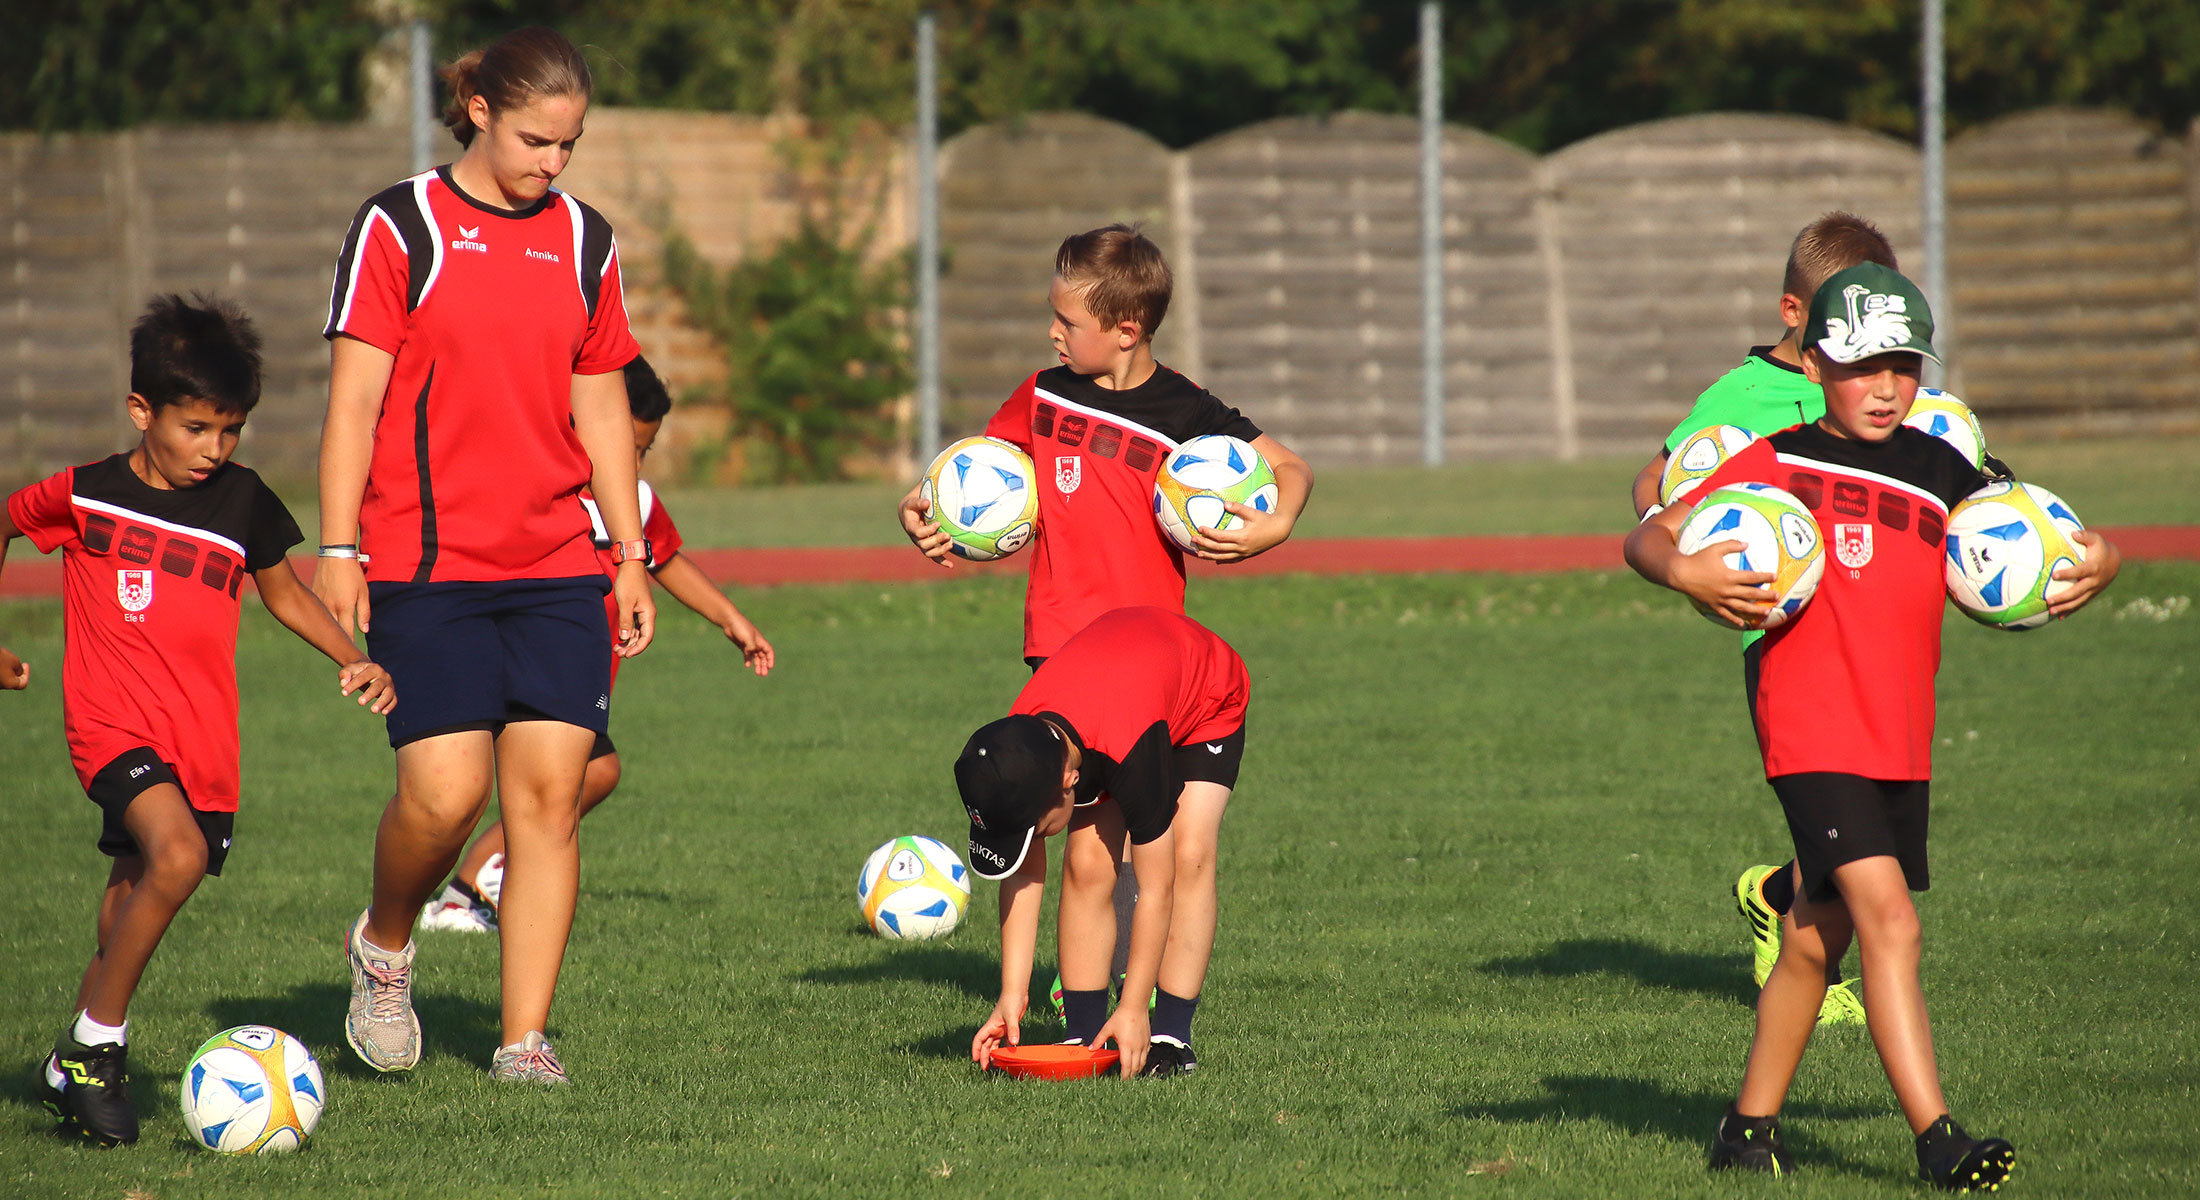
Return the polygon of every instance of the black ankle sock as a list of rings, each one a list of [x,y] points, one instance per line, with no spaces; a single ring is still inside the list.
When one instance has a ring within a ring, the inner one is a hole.
[[[1154,1037],[1170,1037],[1188,1046],[1191,1039],[1191,1027],[1199,1001],[1197,997],[1187,999],[1175,995],[1163,988],[1157,988],[1149,1026]]]
[[[1065,988],[1062,996],[1067,1040],[1081,1041],[1088,1045],[1107,1020],[1109,994],[1106,988],[1091,990],[1072,990]]]
[[[1719,1129],[1719,1137],[1723,1140],[1734,1141],[1743,1140],[1745,1130],[1755,1129],[1761,1133],[1776,1128],[1778,1123],[1778,1116],[1751,1117],[1740,1114],[1736,1105],[1731,1103],[1722,1119]]]
[[[1791,861],[1763,880],[1761,890],[1766,904],[1775,911],[1784,914],[1792,908],[1796,894],[1793,873],[1795,863]]]

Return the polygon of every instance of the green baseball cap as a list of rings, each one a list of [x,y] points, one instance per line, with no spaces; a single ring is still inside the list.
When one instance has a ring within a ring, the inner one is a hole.
[[[1837,363],[1851,364],[1886,352],[1911,352],[1940,363],[1931,343],[1934,325],[1930,308],[1919,288],[1897,271],[1876,263],[1865,263],[1842,270],[1826,280],[1815,293],[1801,341]]]

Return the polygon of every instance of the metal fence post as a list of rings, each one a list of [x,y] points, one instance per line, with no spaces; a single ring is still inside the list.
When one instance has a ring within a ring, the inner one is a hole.
[[[1420,16],[1420,148],[1423,351],[1423,463],[1435,467],[1444,462],[1444,307],[1442,130],[1443,118],[1441,87],[1442,51],[1439,5],[1432,0],[1422,5]]]
[[[432,61],[431,31],[428,22],[421,17],[410,22],[408,87],[410,99],[411,150],[412,170],[416,174],[427,170],[434,165],[435,132],[438,128],[435,100],[436,92]]]
[[[1924,382],[1930,386],[1945,386],[1953,359],[1955,312],[1947,269],[1945,168],[1943,0],[1923,0],[1921,43],[1921,124],[1922,158],[1921,191],[1924,246],[1924,290],[1935,316],[1934,343],[1943,363],[1924,363]]]
[[[940,377],[938,139],[936,49],[936,16],[928,11],[918,17],[916,58],[917,122],[916,168],[917,220],[917,292],[915,342],[919,407],[915,449],[919,469],[938,451],[941,435],[941,400]]]

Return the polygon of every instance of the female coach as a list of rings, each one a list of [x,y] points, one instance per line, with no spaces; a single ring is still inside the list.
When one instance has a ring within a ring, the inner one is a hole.
[[[622,366],[638,352],[628,328],[612,231],[600,214],[552,187],[582,133],[592,85],[588,67],[565,37],[539,26],[513,32],[443,71],[454,98],[444,120],[465,150],[456,161],[388,187],[361,206],[340,252],[325,335],[332,343],[332,376],[320,458],[321,543],[315,590],[347,630],[355,620],[377,659],[407,685],[407,704],[389,723],[398,783],[376,834],[372,903],[346,936],[354,981],[346,1037],[364,1061],[380,1071],[407,1070],[419,1062],[422,1035],[411,1005],[412,928],[429,895],[449,871],[498,784],[509,846],[502,904],[502,1038],[490,1074],[501,1081],[565,1083],[565,1070],[543,1035],[571,927],[578,888],[577,804],[587,757],[607,721],[611,655],[638,655],[654,632]],[[604,624],[604,578],[578,494],[590,483],[623,558],[609,586],[621,612],[615,648]]]

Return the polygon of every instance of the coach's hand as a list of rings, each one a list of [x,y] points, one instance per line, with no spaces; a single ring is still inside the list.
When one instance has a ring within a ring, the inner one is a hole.
[[[1265,552],[1289,538],[1295,524],[1294,519],[1275,512],[1265,512],[1235,501],[1224,504],[1225,510],[1243,521],[1242,525],[1224,532],[1202,527],[1195,528],[1193,537],[1195,552],[1199,558],[1220,563],[1243,561]]]
[[[2054,580],[2069,582],[2071,586],[2049,605],[2049,612],[2058,619],[2067,617],[2099,595],[2115,578],[2120,569],[2120,551],[2097,532],[2085,530],[2072,535],[2072,540],[2082,547],[2086,556],[2082,562],[2057,569],[2050,577]]]
[[[1775,580],[1773,573],[1742,571],[1727,566],[1723,556],[1747,550],[1746,543],[1731,539],[1707,545],[1693,554],[1678,556],[1672,563],[1672,587],[1715,612],[1721,620],[1741,629],[1756,629],[1773,606],[1767,586]]]
[[[27,688],[29,680],[28,665],[7,648],[0,646],[0,690],[21,690]]]
[[[334,618],[347,637],[353,636],[355,627],[360,634],[368,631],[370,614],[369,596],[361,563],[355,558],[323,557],[318,559],[314,575],[313,591]]]
[[[923,498],[921,483],[903,498],[898,508],[898,515],[902,528],[913,544],[926,556],[945,568],[953,569],[954,564],[950,556],[951,538],[930,519],[931,502]]]
[[[619,611],[619,625],[616,636],[615,653],[622,657],[631,658],[641,653],[654,637],[655,607],[647,569],[639,559],[620,563],[613,581],[613,593]]]
[[[1015,1046],[1021,1045],[1020,1025],[1027,1005],[1027,998],[1020,996],[1002,996],[974,1036],[970,1057],[982,1068],[989,1067],[992,1053],[1004,1044]]]

